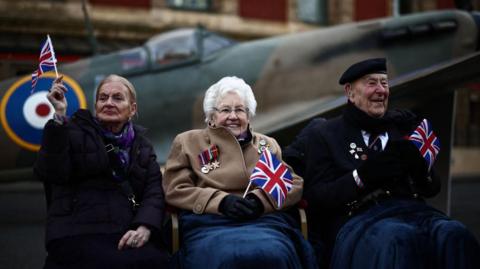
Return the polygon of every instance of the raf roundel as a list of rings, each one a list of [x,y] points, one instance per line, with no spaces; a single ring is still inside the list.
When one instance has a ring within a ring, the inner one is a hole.
[[[53,117],[54,112],[54,108],[47,99],[48,91],[55,77],[55,73],[45,73],[38,81],[33,94],[31,94],[31,77],[27,76],[15,82],[6,92],[1,101],[0,108],[0,117],[3,128],[10,139],[23,148],[33,151],[39,151],[43,129],[47,121]],[[86,108],[86,100],[83,92],[79,85],[70,77],[64,75],[63,82],[69,91],[65,95],[68,104],[67,115],[71,115],[80,108]]]
[[[42,129],[48,120],[52,118],[54,113],[54,109],[47,99],[47,92],[41,91],[42,92],[37,92],[28,97],[25,102],[23,106],[23,116],[27,123],[34,128],[38,129]]]

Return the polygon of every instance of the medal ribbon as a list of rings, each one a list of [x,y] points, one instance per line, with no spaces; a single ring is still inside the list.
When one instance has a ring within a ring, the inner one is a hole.
[[[200,161],[200,165],[203,166],[209,163],[218,159],[218,155],[219,151],[217,146],[215,145],[214,145],[209,149],[205,150],[198,155],[199,161]]]

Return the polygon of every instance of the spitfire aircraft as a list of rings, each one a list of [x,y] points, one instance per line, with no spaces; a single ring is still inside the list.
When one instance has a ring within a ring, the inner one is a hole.
[[[448,10],[360,22],[252,41],[239,43],[202,28],[180,29],[158,35],[146,42],[143,46],[85,59],[58,67],[69,90],[66,96],[69,106],[68,115],[80,108],[93,108],[95,89],[101,79],[112,73],[127,77],[137,88],[139,114],[137,122],[149,128],[148,135],[154,144],[159,162],[164,163],[175,135],[185,130],[205,127],[202,108],[203,93],[212,84],[224,76],[233,75],[243,78],[253,87],[258,103],[258,112],[252,123],[254,130],[275,136],[285,146],[309,119],[319,116],[332,116],[344,103],[343,90],[337,83],[339,76],[351,63],[370,57],[387,57],[392,87],[391,102],[393,106],[400,104],[429,115],[435,126],[439,127],[445,150],[450,148],[454,89],[466,84],[475,82],[479,72],[475,63],[479,61],[477,53],[479,45],[479,15],[457,10]],[[53,109],[46,99],[46,94],[55,76],[50,73],[39,78],[34,94],[30,93],[30,76],[13,78],[0,82],[0,114],[1,118],[0,145],[2,152],[0,156],[0,182],[32,178],[32,165],[40,145],[43,125],[53,116]],[[439,166],[448,174],[449,150],[439,161]]]

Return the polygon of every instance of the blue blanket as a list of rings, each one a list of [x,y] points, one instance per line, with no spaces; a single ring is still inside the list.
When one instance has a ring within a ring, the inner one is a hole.
[[[208,214],[198,215],[183,211],[180,216],[182,239],[182,245],[179,251],[175,254],[174,259],[175,266],[179,268],[207,268],[211,269],[220,268],[259,268],[264,269],[273,268],[277,269],[312,268],[317,268],[314,252],[309,244],[297,229],[292,228],[292,220],[287,214],[281,213],[267,214],[256,220],[244,222],[235,221],[220,215]]]
[[[346,268],[473,268],[480,268],[480,247],[472,234],[458,221],[452,220],[439,211],[421,202],[414,200],[389,200],[375,206],[351,219],[342,227],[337,236],[330,267],[335,269]]]

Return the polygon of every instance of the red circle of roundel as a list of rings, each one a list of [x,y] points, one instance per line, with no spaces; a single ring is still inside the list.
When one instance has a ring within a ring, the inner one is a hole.
[[[46,117],[50,113],[51,109],[49,105],[45,103],[40,103],[40,104],[36,106],[35,111],[38,116],[42,117]]]

